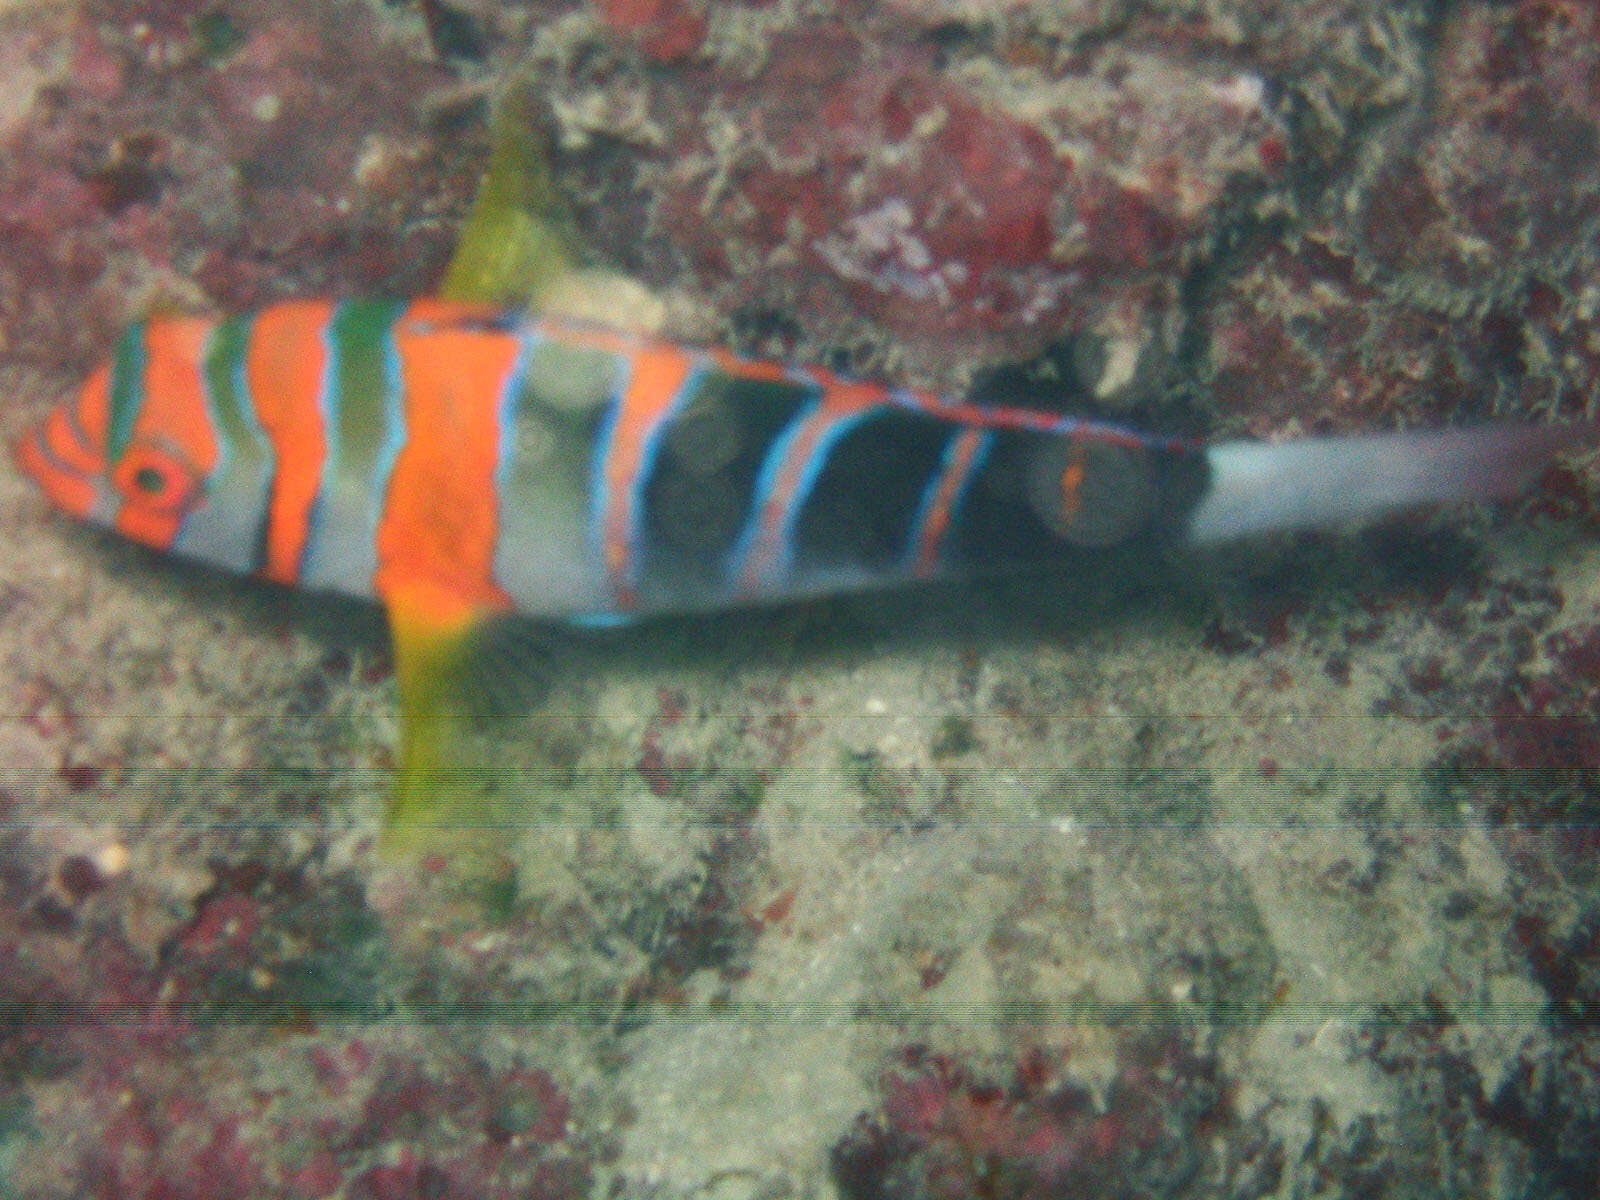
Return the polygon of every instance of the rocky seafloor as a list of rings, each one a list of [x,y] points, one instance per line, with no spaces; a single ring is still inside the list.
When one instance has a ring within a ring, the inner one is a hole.
[[[375,613],[180,566],[67,523],[8,465],[0,490],[0,1197],[295,1197],[1587,1197],[1600,1170],[1600,524],[1592,462],[1556,465],[1520,503],[1209,553],[1091,557],[1076,570],[598,633],[538,630],[525,713],[477,731],[494,826],[414,858],[378,846],[396,739],[391,660]],[[485,98],[510,76],[531,78],[558,180],[590,258],[651,288],[676,333],[956,391],[1018,371],[1117,418],[1230,436],[1592,415],[1600,350],[1600,15],[1580,2],[1440,4],[710,0],[421,4],[11,0],[0,12],[0,432],[12,438],[70,388],[131,316],[174,307],[244,307],[295,293],[423,292],[437,283],[483,160]]]

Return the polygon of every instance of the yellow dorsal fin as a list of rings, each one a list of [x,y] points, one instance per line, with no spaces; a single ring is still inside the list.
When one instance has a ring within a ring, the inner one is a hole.
[[[494,104],[489,123],[490,159],[440,291],[446,299],[475,303],[538,306],[550,286],[577,270],[578,261],[570,218],[555,186],[549,167],[549,144],[532,112],[531,91],[526,80],[515,80]]]
[[[612,271],[583,266],[572,219],[550,172],[550,143],[532,109],[532,88],[525,78],[512,82],[495,104],[490,117],[490,158],[440,291],[446,300],[517,307],[536,313],[568,317],[641,333],[659,333],[667,320],[666,303],[636,280]]]

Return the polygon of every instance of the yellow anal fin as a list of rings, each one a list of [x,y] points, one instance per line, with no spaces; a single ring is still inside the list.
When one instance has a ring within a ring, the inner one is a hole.
[[[387,815],[385,842],[404,849],[458,834],[472,835],[488,817],[488,802],[482,786],[487,774],[468,755],[468,723],[474,711],[473,696],[481,633],[502,612],[461,599],[440,588],[419,583],[387,588],[383,597],[392,636],[401,718],[399,773]]]
[[[541,306],[543,296],[555,283],[571,275],[577,264],[570,219],[549,170],[549,145],[531,111],[531,90],[524,81],[514,81],[498,100],[490,116],[490,160],[440,290],[445,299],[473,303]]]

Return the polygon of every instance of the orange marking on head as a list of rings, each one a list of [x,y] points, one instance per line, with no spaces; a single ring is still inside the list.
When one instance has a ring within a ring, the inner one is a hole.
[[[66,470],[47,455],[43,447],[44,430],[40,428],[31,431],[15,444],[14,451],[19,468],[36,483],[52,503],[74,516],[87,517],[94,508],[97,496],[93,483],[87,478]]]
[[[604,487],[605,516],[603,521],[604,557],[611,585],[619,594],[627,590],[631,581],[627,578],[633,554],[630,533],[634,525],[633,486],[641,469],[646,443],[668,406],[687,381],[693,366],[690,356],[675,348],[661,343],[639,352],[631,358],[629,383],[622,397],[606,459]]]
[[[216,465],[217,443],[208,412],[203,366],[207,340],[217,321],[203,318],[170,318],[150,322],[146,333],[147,361],[145,398],[132,433],[135,441],[143,434],[165,438],[181,449],[201,471],[209,471]]]
[[[110,418],[110,364],[103,364],[93,372],[80,390],[76,402],[76,414],[78,423],[89,440],[91,447],[103,457],[108,443]],[[103,461],[98,469],[105,468]]]
[[[377,575],[373,584],[380,598],[408,596],[413,615],[449,628],[487,610],[509,610],[511,601],[494,579],[493,565],[500,524],[496,474],[500,450],[499,402],[508,376],[515,366],[520,347],[516,336],[490,329],[443,327],[398,330],[397,341],[404,387],[403,402],[407,435],[394,467],[377,533]]]
[[[309,524],[327,452],[327,436],[319,398],[325,381],[328,357],[324,338],[334,307],[328,300],[282,303],[264,310],[256,318],[246,360],[246,378],[256,415],[275,452],[275,468],[266,534],[265,578],[288,584],[297,580],[309,535]]]
[[[104,454],[95,452],[92,446],[85,444],[86,435],[80,430],[69,407],[62,406],[55,409],[39,429],[38,434],[50,456],[69,469],[87,476],[103,474],[106,468]]]
[[[182,513],[174,511],[156,511],[125,503],[118,515],[114,526],[120,534],[144,545],[159,548],[170,548],[181,527]]]
[[[34,480],[52,503],[75,516],[88,519],[94,511],[100,496],[96,482],[106,474],[105,450],[109,425],[110,365],[104,363],[93,371],[75,398],[56,407],[42,424],[29,431],[14,447],[15,459],[21,469]]]

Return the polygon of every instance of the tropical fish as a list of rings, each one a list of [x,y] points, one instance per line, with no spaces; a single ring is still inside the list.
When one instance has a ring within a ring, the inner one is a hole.
[[[1114,542],[1174,510],[1204,464],[1195,445],[1097,422],[1020,408],[980,407],[918,393],[552,320],[520,320],[456,305],[362,300],[288,303],[232,320],[162,319],[136,324],[77,396],[21,444],[21,463],[61,508],[150,546],[279,583],[396,603],[424,589],[438,618],[492,610],[597,623],[653,612],[717,608],[1047,559],[1065,544]]]
[[[1268,444],[1203,444],[1032,408],[981,405],[570,321],[445,300],[287,301],[242,317],[160,317],[133,325],[78,393],[18,444],[19,463],[61,509],[150,546],[281,584],[377,599],[391,620],[403,706],[413,717],[436,708],[475,631],[500,613],[604,624],[654,613],[720,609],[898,582],[1024,566],[1145,534],[1199,542],[1362,519],[1409,506],[1513,494],[1551,454],[1590,434],[1589,427],[1505,426]],[[435,755],[412,730],[406,752],[411,775]]]

